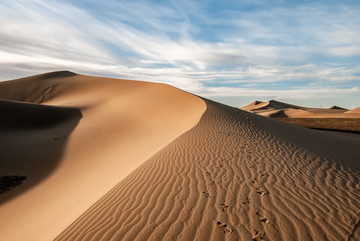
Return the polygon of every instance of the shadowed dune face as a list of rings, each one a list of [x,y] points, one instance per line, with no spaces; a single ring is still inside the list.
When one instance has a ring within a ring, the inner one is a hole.
[[[0,112],[2,116],[0,120],[0,130],[19,129],[41,129],[46,129],[53,128],[64,123],[73,119],[79,120],[81,118],[81,114],[78,109],[70,108],[65,108],[32,104],[29,103],[0,100]]]
[[[331,109],[336,110],[334,109],[341,110],[348,111],[348,109],[344,108],[343,108],[335,105],[330,107],[327,109]]]
[[[358,236],[358,217],[360,210],[360,195],[359,191],[360,171],[358,157],[354,151],[360,149],[360,140],[356,141],[333,137],[321,132],[291,125],[206,100],[207,108],[198,124],[162,149],[118,184],[54,240],[226,240],[347,240]]]
[[[46,106],[17,102],[0,100],[0,111],[1,115],[0,124],[0,176],[9,176],[18,175],[27,177],[21,186],[16,187],[12,190],[1,195],[0,198],[0,204],[20,194],[40,182],[45,178],[50,175],[57,166],[66,145],[67,139],[82,117],[81,113],[78,109]]]

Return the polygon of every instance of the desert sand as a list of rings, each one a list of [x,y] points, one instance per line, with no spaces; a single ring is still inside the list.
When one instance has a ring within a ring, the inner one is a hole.
[[[360,118],[360,106],[352,110],[348,110],[344,108],[337,106],[332,106],[328,108],[313,108],[298,106],[274,100],[268,101],[255,101],[245,106],[240,108],[240,109],[268,117],[277,118]]]
[[[259,101],[255,101],[241,108],[240,109],[263,116],[277,119],[286,122],[310,128],[326,130],[346,131],[356,133],[360,133],[360,114],[359,107],[352,110],[348,110],[338,106],[332,106],[326,109],[324,108],[311,108],[293,105],[275,100],[271,100],[267,102]]]
[[[26,176],[25,181],[0,195],[0,240],[286,240],[360,240],[360,138],[356,135],[338,135],[293,125],[211,101],[163,84],[85,76],[63,71],[24,78],[0,83],[0,109],[5,118],[1,122],[0,146],[1,176]]]

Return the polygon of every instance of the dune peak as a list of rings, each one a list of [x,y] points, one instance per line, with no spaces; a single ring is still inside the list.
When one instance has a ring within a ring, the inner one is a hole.
[[[331,109],[344,110],[348,110],[348,109],[334,105],[330,107],[327,109]]]
[[[58,78],[69,77],[77,75],[76,73],[66,70],[60,70],[62,71],[57,71],[45,73],[41,75],[40,74],[40,79],[45,79]]]
[[[261,101],[255,100],[253,103],[256,105],[263,103],[265,102]]]

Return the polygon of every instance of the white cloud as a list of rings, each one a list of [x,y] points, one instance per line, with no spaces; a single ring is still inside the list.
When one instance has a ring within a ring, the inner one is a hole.
[[[297,100],[301,99],[305,100],[312,99],[335,98],[334,99],[350,95],[356,96],[360,95],[360,88],[358,87],[348,88],[350,89],[332,88],[327,87],[320,89],[307,88],[284,90],[279,90],[257,89],[238,88],[220,87],[212,87],[205,90],[201,91],[200,95],[207,97],[229,97],[234,96],[249,97],[253,97],[253,99],[257,99],[261,98],[268,99],[282,99]]]
[[[360,56],[360,44],[357,46],[352,46],[336,47],[329,49],[329,53],[336,56]],[[360,39],[360,36],[359,37]]]

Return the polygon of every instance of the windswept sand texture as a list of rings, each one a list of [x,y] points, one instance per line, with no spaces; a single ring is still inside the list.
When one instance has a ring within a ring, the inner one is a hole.
[[[119,183],[63,232],[56,240],[359,240],[360,191],[360,169],[359,156],[360,140],[334,137],[329,134],[291,125],[259,116],[206,100],[207,108],[199,123],[193,128],[166,146]]]
[[[3,127],[0,131],[0,148],[1,176],[12,176],[15,181],[26,175],[26,180],[0,195],[0,240],[190,240],[360,240],[360,138],[350,135],[339,135],[300,127],[257,115],[194,96],[167,85],[77,75],[69,72],[57,72],[1,83],[0,90],[0,109],[10,119],[0,123]],[[49,111],[56,114],[56,118],[49,118]],[[20,110],[30,110],[23,115],[19,114]],[[46,123],[39,126],[38,119]]]

